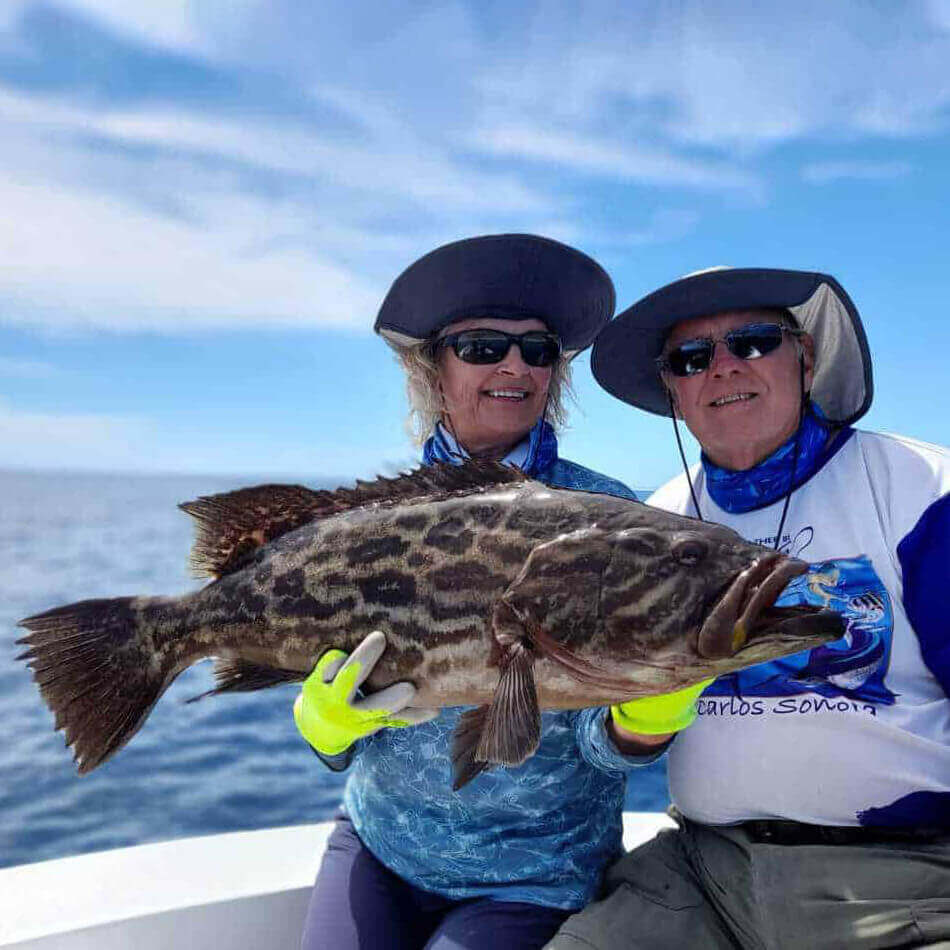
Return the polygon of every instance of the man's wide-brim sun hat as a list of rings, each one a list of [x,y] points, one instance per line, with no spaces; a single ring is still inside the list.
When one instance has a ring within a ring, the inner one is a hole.
[[[614,396],[634,406],[659,415],[671,415],[669,399],[655,362],[672,327],[683,320],[730,311],[766,308],[786,308],[815,342],[815,374],[810,396],[833,425],[849,425],[869,409],[873,395],[872,367],[866,336],[855,304],[837,281],[829,275],[815,272],[759,268],[717,268],[684,277],[655,291],[618,315],[598,336],[592,352],[592,370],[599,384]]]
[[[503,234],[474,237],[441,246],[414,262],[394,281],[381,306],[373,329],[397,348],[431,339],[446,325],[469,318],[539,319],[560,338],[563,354],[570,359],[588,346],[614,313],[615,295],[612,281],[600,265],[579,250],[545,237],[528,234]]]

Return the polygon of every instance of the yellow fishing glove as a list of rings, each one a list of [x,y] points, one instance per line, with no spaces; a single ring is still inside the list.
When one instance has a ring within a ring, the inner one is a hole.
[[[638,698],[619,705],[611,706],[611,715],[616,725],[629,732],[644,735],[659,735],[678,732],[691,724],[696,717],[696,700],[705,688],[714,680],[709,679],[677,691],[661,695]]]
[[[380,630],[370,633],[349,656],[341,650],[330,650],[320,657],[316,667],[304,682],[293,708],[295,722],[300,733],[314,749],[327,756],[339,755],[358,739],[384,728],[401,728],[427,721],[438,715],[440,710],[411,707],[416,692],[415,686],[407,682],[396,683],[365,698],[357,698],[357,691],[372,671],[387,646],[385,636]]]

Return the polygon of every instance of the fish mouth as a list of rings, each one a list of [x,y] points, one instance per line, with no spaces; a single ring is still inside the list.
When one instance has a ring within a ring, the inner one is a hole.
[[[836,612],[808,605],[777,607],[773,604],[791,579],[807,572],[808,563],[777,553],[765,554],[734,578],[704,621],[699,631],[697,648],[701,656],[710,659],[725,659],[743,652],[769,653],[766,659],[784,653],[796,652],[839,638],[844,632],[844,622]]]

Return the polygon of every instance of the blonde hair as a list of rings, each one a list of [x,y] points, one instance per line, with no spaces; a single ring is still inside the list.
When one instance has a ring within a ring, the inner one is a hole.
[[[415,444],[421,445],[432,432],[443,416],[444,408],[438,375],[439,371],[431,349],[431,340],[397,347],[397,358],[406,373],[406,388],[409,406],[406,428]],[[544,418],[556,428],[562,428],[567,422],[566,399],[574,397],[571,379],[571,369],[569,360],[561,355],[552,369]]]

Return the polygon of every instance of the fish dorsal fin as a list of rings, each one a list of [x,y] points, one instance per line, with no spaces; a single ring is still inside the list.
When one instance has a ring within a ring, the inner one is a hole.
[[[242,567],[256,549],[280,536],[313,521],[372,505],[394,505],[412,500],[425,501],[478,492],[503,484],[524,482],[529,479],[518,470],[498,462],[467,460],[463,465],[457,466],[441,462],[390,478],[380,477],[372,481],[357,481],[354,487],[332,490],[315,490],[297,485],[262,485],[200,498],[180,504],[179,508],[196,519],[196,536],[190,558],[192,571],[197,576],[221,577]]]

